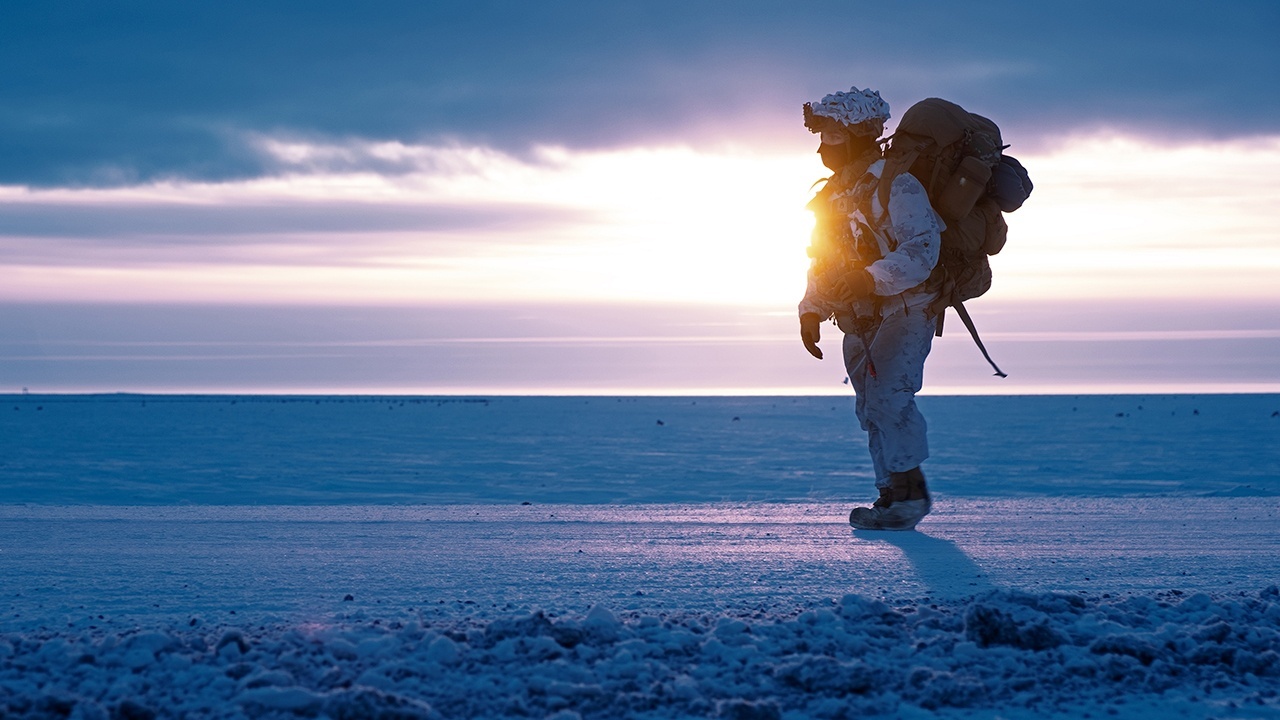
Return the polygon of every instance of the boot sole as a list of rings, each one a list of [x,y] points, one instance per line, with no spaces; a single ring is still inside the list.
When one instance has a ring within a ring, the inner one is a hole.
[[[855,529],[860,530],[883,531],[913,531],[920,520],[898,526],[888,526],[878,523],[861,524],[857,522],[851,517],[849,523]]]
[[[853,528],[863,530],[904,531],[913,530],[918,523],[931,512],[931,503],[926,503],[923,513],[915,517],[903,518],[898,521],[891,520],[887,522],[873,516],[860,521],[857,516],[860,509],[869,515],[873,512],[873,508],[855,508],[850,512],[849,523]]]

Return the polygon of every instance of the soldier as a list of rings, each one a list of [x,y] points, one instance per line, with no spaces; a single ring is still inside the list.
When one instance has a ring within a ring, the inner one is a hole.
[[[877,190],[884,164],[879,138],[890,115],[888,104],[875,91],[853,88],[804,105],[805,127],[822,137],[818,150],[824,165],[834,173],[808,206],[816,218],[806,292],[799,306],[801,340],[814,358],[823,358],[818,345],[821,323],[833,317],[843,334],[843,359],[856,396],[856,413],[868,440],[879,496],[870,507],[853,508],[849,522],[858,529],[905,530],[913,528],[932,508],[921,465],[928,456],[925,420],[916,406],[915,395],[922,387],[924,362],[931,348],[936,319],[928,309],[939,293],[925,284],[939,260],[943,222],[931,205],[923,185],[907,171],[892,178],[886,209]]]

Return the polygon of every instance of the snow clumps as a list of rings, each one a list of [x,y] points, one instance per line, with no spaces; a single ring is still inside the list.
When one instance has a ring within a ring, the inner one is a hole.
[[[1236,708],[1252,717],[1280,711],[1280,591],[1273,587],[1253,595],[1185,597],[1176,592],[1119,598],[995,591],[964,602],[934,603],[924,600],[895,607],[856,594],[793,614],[706,615],[681,613],[617,615],[598,605],[579,617],[559,617],[542,612],[487,620],[471,614],[424,622],[418,613],[394,619],[278,624],[255,629],[175,626],[125,632],[47,631],[0,634],[0,717],[65,718],[376,718],[409,720],[448,717],[616,718],[620,717],[839,718],[997,709],[1003,717],[1040,717],[1088,711],[1114,715],[1115,706],[1201,708],[1206,712]]]

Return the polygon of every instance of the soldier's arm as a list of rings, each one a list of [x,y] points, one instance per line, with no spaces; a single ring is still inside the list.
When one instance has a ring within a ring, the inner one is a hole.
[[[927,279],[938,262],[941,244],[941,233],[945,226],[930,205],[926,191],[918,180],[910,173],[903,173],[894,178],[889,197],[889,217],[898,243],[897,248],[867,268],[875,281],[876,294],[887,296],[895,295],[911,289]]]

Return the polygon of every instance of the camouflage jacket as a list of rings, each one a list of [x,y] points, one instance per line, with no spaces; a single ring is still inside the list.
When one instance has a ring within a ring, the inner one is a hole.
[[[863,176],[846,188],[837,188],[828,198],[842,220],[847,217],[849,232],[837,227],[839,238],[826,238],[827,241],[847,244],[849,253],[863,262],[874,280],[876,297],[846,303],[822,293],[811,266],[805,295],[799,304],[799,314],[814,313],[823,318],[865,318],[925,308],[937,293],[924,285],[939,260],[942,233],[946,225],[931,206],[924,188],[912,174],[903,173],[894,178],[889,194],[887,215],[875,189],[885,163],[881,159],[871,165]],[[832,232],[819,223],[815,233]]]

